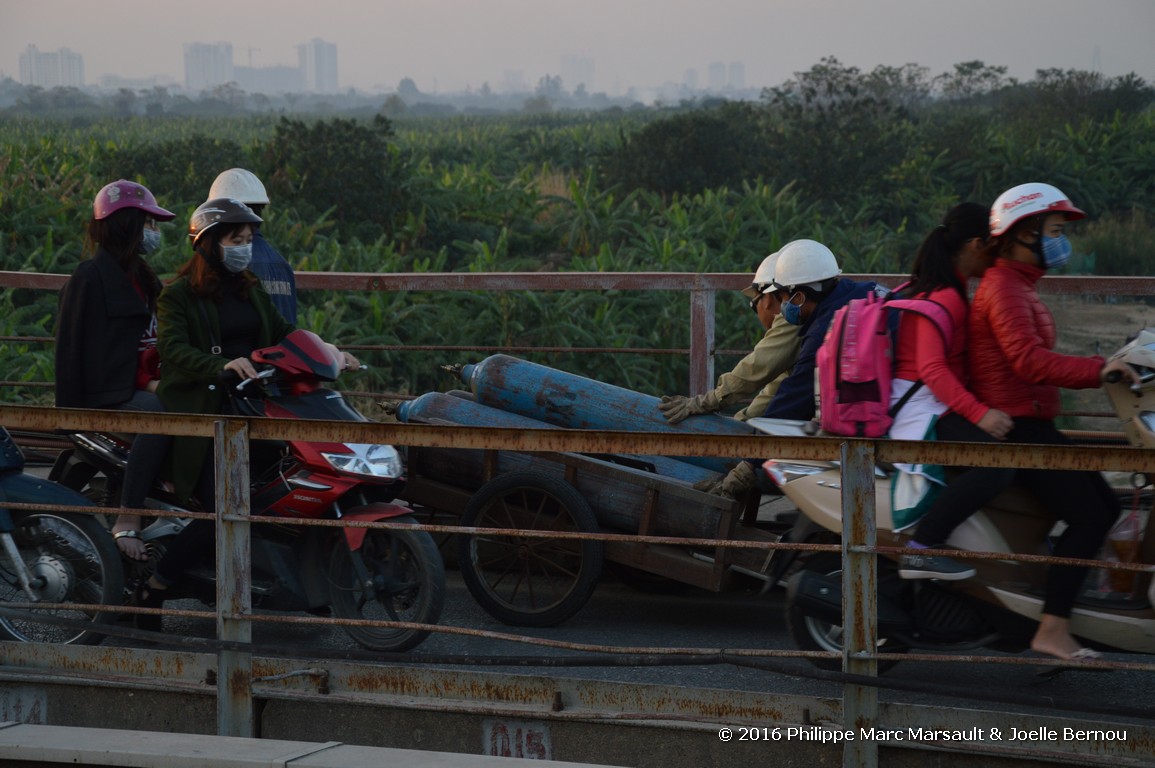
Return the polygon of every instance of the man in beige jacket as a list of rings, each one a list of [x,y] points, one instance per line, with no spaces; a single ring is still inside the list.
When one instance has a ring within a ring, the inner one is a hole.
[[[735,414],[735,418],[743,421],[763,413],[797,356],[800,343],[797,325],[788,324],[780,315],[780,302],[775,293],[779,288],[774,282],[774,272],[779,253],[774,253],[765,258],[754,274],[753,283],[743,291],[766,331],[753,350],[729,372],[721,375],[715,389],[697,396],[663,396],[659,407],[665,417],[673,425],[692,415],[716,412],[745,396],[758,392],[750,404]]]

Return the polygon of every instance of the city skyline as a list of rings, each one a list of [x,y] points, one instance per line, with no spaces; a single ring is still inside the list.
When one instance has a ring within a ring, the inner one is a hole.
[[[154,20],[144,27],[132,22],[136,9],[69,0],[8,0],[0,6],[0,73],[19,80],[19,55],[33,44],[42,52],[68,49],[83,56],[87,85],[111,78],[184,82],[182,51],[185,44],[226,41],[233,45],[235,66],[255,69],[300,66],[298,45],[319,38],[336,46],[340,60],[336,89],[388,92],[408,77],[425,93],[447,93],[500,85],[518,76],[530,89],[543,77],[589,71],[593,80],[585,89],[615,95],[633,86],[658,87],[695,77],[703,85],[717,79],[711,67],[741,65],[740,77],[749,89],[777,85],[829,56],[866,71],[880,65],[919,64],[937,75],[972,59],[1007,68],[1011,76],[1025,81],[1046,68],[1095,70],[1112,77],[1132,72],[1155,81],[1155,49],[1146,41],[1155,27],[1155,4],[1145,0],[1108,0],[1096,14],[1073,0],[1020,0],[1014,3],[974,0],[964,10],[943,0],[910,3],[903,0],[724,0],[709,4],[670,0],[659,6],[638,0],[624,4],[593,0],[579,6],[543,0],[490,0],[485,4],[451,0],[420,8],[390,1],[329,0],[323,15],[294,11],[270,0],[255,0],[240,6],[217,0],[201,0],[196,14],[180,12],[178,21]]]

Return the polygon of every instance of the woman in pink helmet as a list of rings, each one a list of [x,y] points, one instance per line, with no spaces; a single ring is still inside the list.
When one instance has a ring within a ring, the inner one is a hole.
[[[969,387],[977,399],[1008,414],[1015,424],[1005,438],[1009,443],[1060,444],[1070,442],[1053,423],[1060,410],[1060,388],[1083,389],[1098,387],[1112,371],[1136,380],[1136,373],[1120,361],[1106,362],[1099,356],[1085,357],[1055,353],[1056,329],[1053,317],[1038,295],[1036,283],[1048,270],[1063,266],[1073,252],[1065,233],[1066,223],[1086,216],[1059,190],[1047,184],[1031,183],[1017,186],[999,195],[990,213],[990,233],[996,240],[996,262],[984,275],[973,301],[969,322]],[[1013,480],[1026,488],[1068,525],[1053,549],[1055,557],[1094,558],[1120,511],[1116,497],[1099,472],[1022,469],[978,468],[966,473],[967,486],[974,491],[969,508],[972,512],[994,497]],[[1040,624],[1030,644],[1034,651],[1066,660],[1096,658],[1098,653],[1082,647],[1072,634],[1070,616],[1088,569],[1074,566],[1051,566],[1048,574]]]
[[[85,245],[85,256],[60,293],[55,355],[55,400],[58,407],[153,411],[164,410],[155,394],[159,376],[156,348],[157,330],[156,305],[162,284],[144,257],[156,252],[162,243],[158,223],[172,220],[175,214],[159,206],[153,194],[141,184],[121,179],[104,186],[95,197]],[[138,435],[131,451],[122,492],[123,507],[141,508],[168,445],[168,436]],[[147,560],[144,544],[138,537],[140,522],[137,516],[120,515],[113,528],[121,552],[136,560]]]

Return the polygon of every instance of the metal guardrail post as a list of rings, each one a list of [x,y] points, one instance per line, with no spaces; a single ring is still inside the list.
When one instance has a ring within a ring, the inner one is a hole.
[[[876,546],[875,490],[874,481],[875,454],[873,441],[853,440],[841,444],[841,498],[843,514],[843,670],[852,674],[877,676],[877,660],[869,656],[877,651],[877,563],[875,554],[863,550]],[[878,699],[876,687],[848,684],[844,687],[843,706],[843,726],[857,734],[873,727],[877,717]],[[859,768],[875,768],[878,764],[878,746],[876,741],[856,738],[844,743],[843,766]]]
[[[694,287],[690,292],[691,333],[690,338],[690,371],[689,392],[691,396],[705,393],[714,387],[714,363],[716,318],[715,314],[716,302],[716,295],[713,288]]]
[[[220,640],[244,643],[251,643],[252,625],[246,618],[232,618],[251,614],[250,523],[225,520],[226,515],[249,515],[249,447],[247,422],[240,420],[215,421],[214,454],[215,458],[217,598],[217,632]],[[254,737],[251,653],[220,649],[218,653],[217,695],[217,734],[222,736]]]

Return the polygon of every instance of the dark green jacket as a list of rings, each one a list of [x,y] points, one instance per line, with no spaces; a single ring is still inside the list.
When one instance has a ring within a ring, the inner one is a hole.
[[[219,343],[220,331],[217,307],[213,301],[197,299],[186,278],[179,278],[163,290],[158,301],[159,336],[157,341],[163,371],[157,392],[167,412],[221,414],[224,394],[219,377],[228,359],[211,351],[214,338]],[[173,441],[164,473],[173,481],[179,498],[187,500],[194,488],[202,466],[211,448],[212,441],[206,438],[176,437]],[[258,284],[250,289],[250,301],[262,321],[258,348],[273,345],[296,328],[284,320],[262,288]],[[206,316],[210,326],[205,325]]]

